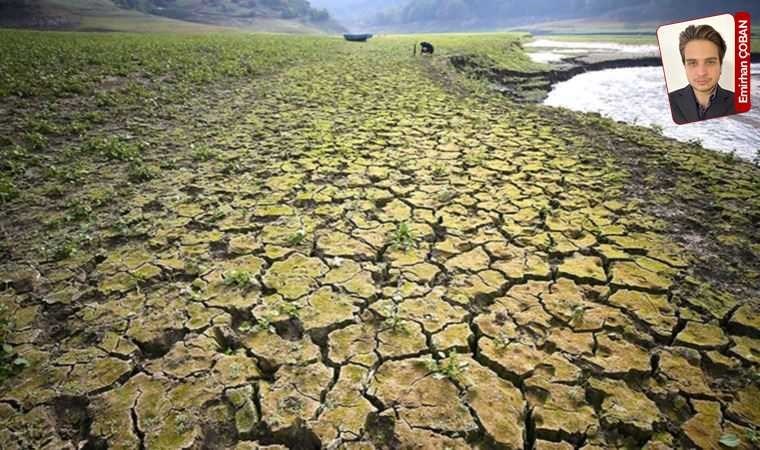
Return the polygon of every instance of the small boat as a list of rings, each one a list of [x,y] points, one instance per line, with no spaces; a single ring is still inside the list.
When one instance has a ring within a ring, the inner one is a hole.
[[[343,35],[346,41],[360,42],[364,42],[368,39],[374,36],[372,35],[374,34],[365,33],[361,34],[347,33]]]

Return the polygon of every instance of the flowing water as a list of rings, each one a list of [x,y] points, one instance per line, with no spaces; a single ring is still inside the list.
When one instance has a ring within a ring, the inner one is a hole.
[[[752,160],[760,149],[760,64],[752,64],[751,93],[755,106],[747,113],[678,126],[672,121],[662,67],[640,67],[608,69],[583,73],[567,81],[555,84],[544,103],[551,106],[559,106],[579,111],[596,112],[619,121],[646,126],[662,126],[663,135],[683,141],[700,141],[705,148],[726,152],[734,152],[738,156]],[[529,54],[534,61],[548,63],[558,63],[564,58],[594,54],[636,56],[657,56],[658,50],[656,45],[634,45],[599,42],[568,42],[539,39],[524,45],[532,50]]]
[[[760,64],[752,64],[751,94],[754,100],[752,109],[746,113],[678,126],[672,121],[662,67],[647,67],[608,69],[580,74],[567,81],[555,84],[543,104],[564,107],[578,111],[595,112],[614,119],[638,125],[663,127],[663,135],[683,141],[701,140],[703,147],[725,152],[735,151],[736,155],[751,160],[760,148]]]
[[[603,42],[572,42],[558,41],[547,39],[538,39],[527,43],[523,45],[532,50],[529,55],[534,61],[544,63],[554,63],[559,62],[564,58],[585,55],[591,53],[597,54],[602,53],[608,54],[623,53],[633,56],[656,56],[660,54],[657,45],[638,45],[622,44]]]

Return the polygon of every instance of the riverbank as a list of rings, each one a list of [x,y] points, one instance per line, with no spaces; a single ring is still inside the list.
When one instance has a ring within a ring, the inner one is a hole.
[[[631,67],[653,67],[662,65],[661,58],[657,56],[617,55],[597,55],[592,54],[575,57],[569,56],[562,59],[561,63],[551,64],[551,70],[532,70],[528,71],[507,69],[496,64],[492,64],[481,56],[475,57],[471,55],[454,55],[449,57],[451,64],[459,70],[464,71],[491,82],[494,88],[514,101],[537,103],[545,99],[553,84],[568,80],[581,73],[609,69]],[[752,53],[751,58],[752,63],[760,62],[760,53]]]

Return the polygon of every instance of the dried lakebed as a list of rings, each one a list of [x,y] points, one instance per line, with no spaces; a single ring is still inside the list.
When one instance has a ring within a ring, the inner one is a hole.
[[[758,365],[760,361],[758,168],[593,115],[512,103],[459,76],[443,59],[410,59],[406,53],[412,38],[385,38],[363,47],[341,42],[317,60],[234,83],[215,84],[171,110],[130,111],[129,120],[107,120],[99,131],[145,141],[145,165],[162,169],[155,177],[130,177],[124,165],[94,158],[90,172],[59,197],[40,186],[5,204],[1,302],[14,320],[7,341],[29,364],[0,386],[0,442],[4,448],[294,448],[449,448],[572,449],[717,447],[726,434],[751,449],[752,429],[760,423]],[[94,218],[94,228],[78,250],[48,255],[38,249],[81,230],[81,215]],[[16,99],[9,109],[31,108],[23,99]],[[92,211],[75,214],[86,200]]]

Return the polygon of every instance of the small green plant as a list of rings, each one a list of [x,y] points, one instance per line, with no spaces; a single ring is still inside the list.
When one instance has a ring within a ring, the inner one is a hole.
[[[61,168],[55,173],[55,177],[62,183],[76,184],[81,183],[82,179],[91,172],[80,162],[76,162],[65,168]]]
[[[139,159],[140,155],[140,146],[128,143],[118,138],[97,138],[90,140],[84,144],[82,151],[86,153],[105,157],[112,160],[131,161]]]
[[[0,153],[2,156],[0,159],[0,171],[9,173],[10,174],[19,174],[24,172],[30,161],[34,159],[34,158],[27,149],[19,145],[10,145],[6,147],[0,147]]]
[[[444,166],[440,164],[438,164],[433,168],[432,173],[433,176],[438,178],[439,177],[444,177],[447,173],[447,172]]]
[[[192,286],[192,287],[183,289],[183,291],[182,292],[188,296],[190,300],[195,302],[199,302],[203,301],[203,297],[200,292],[196,290],[194,286]]]
[[[510,341],[509,337],[503,332],[499,332],[499,334],[495,337],[493,339],[494,344],[496,345],[497,349],[502,350],[506,348],[509,345]]]
[[[51,240],[50,246],[44,246],[40,249],[46,258],[58,261],[77,255],[81,249],[91,244],[93,238],[89,229],[90,225],[86,223],[82,223],[77,231],[67,234],[63,239]]]
[[[48,139],[43,135],[38,132],[27,132],[24,136],[27,143],[28,143],[32,150],[44,150],[48,143]]]
[[[57,261],[66,259],[70,257],[74,256],[80,251],[79,245],[77,241],[73,239],[67,238],[60,242],[52,248],[51,255],[53,259]]]
[[[253,278],[252,274],[248,271],[244,270],[232,270],[225,272],[223,276],[224,280],[224,284],[228,286],[235,286],[241,288],[247,288],[253,284]]]
[[[192,429],[192,422],[190,418],[185,414],[178,414],[175,418],[176,427],[176,431],[180,434],[184,433]]]
[[[221,173],[226,175],[243,173],[245,170],[243,166],[237,161],[233,161],[231,162],[227,162],[223,168],[221,169]]]
[[[306,233],[304,229],[305,228],[300,228],[300,229],[288,237],[288,243],[293,246],[299,245],[305,239]]]
[[[208,161],[216,158],[218,153],[206,146],[203,146],[196,148],[191,144],[192,154],[192,158],[196,161]]]
[[[581,305],[576,305],[573,309],[570,320],[570,325],[578,325],[582,323],[584,319],[585,313],[585,307]]]
[[[73,121],[67,125],[64,129],[64,131],[77,136],[81,136],[89,129],[89,125],[83,122],[79,121]]]
[[[29,362],[24,358],[19,356],[15,351],[12,346],[6,343],[7,335],[9,331],[10,323],[7,318],[8,314],[5,305],[0,304],[0,382],[9,377],[14,375],[24,368],[29,366]]]
[[[19,193],[12,179],[9,177],[4,176],[0,174],[0,203],[4,203],[14,199],[18,197]]]
[[[114,191],[107,189],[96,189],[87,194],[87,198],[90,204],[97,207],[103,206],[109,203],[114,197]]]
[[[304,230],[302,226],[299,230],[292,234],[288,237],[288,243],[291,245],[299,245],[306,237],[306,230]]]
[[[747,432],[747,439],[752,443],[754,447],[759,448],[760,448],[760,431],[758,431],[755,425],[751,425],[751,427]]]
[[[728,163],[733,162],[736,158],[736,149],[734,149],[729,152],[725,153],[724,153],[723,157],[724,161]]]
[[[243,366],[237,362],[233,362],[229,367],[229,373],[230,375],[233,379],[238,378],[243,370]],[[230,348],[225,352],[229,355],[233,355],[235,353],[235,349]]]
[[[178,168],[178,165],[176,159],[172,158],[168,158],[163,160],[162,160],[160,164],[159,165],[160,169],[165,170],[174,170]]]
[[[402,222],[397,225],[397,227],[392,237],[391,242],[392,247],[406,251],[411,247],[415,247],[415,239],[408,223],[406,222]]]
[[[263,316],[256,318],[256,324],[250,329],[256,332],[263,331],[271,333],[276,333],[275,327],[273,325],[271,316],[267,315],[263,315]]]
[[[92,123],[96,123],[100,124],[105,122],[106,118],[104,113],[100,111],[90,111],[81,115],[81,119],[86,123],[87,122]]]
[[[114,106],[118,105],[119,101],[116,95],[108,92],[97,92],[95,95],[95,102],[96,106],[101,107],[107,107]]]
[[[573,400],[577,404],[581,404],[585,403],[585,389],[581,386],[576,385],[572,387],[568,390],[568,394],[571,400]]]
[[[689,140],[688,139],[687,143],[693,146],[697,147],[701,147],[702,145],[702,139],[698,138],[694,138]]]
[[[756,167],[760,167],[760,148],[759,148],[755,150],[755,154],[753,159],[753,163]]]
[[[132,183],[138,183],[151,180],[158,176],[158,171],[157,169],[146,164],[141,161],[134,160],[130,162],[127,170],[128,178]]]
[[[67,211],[64,217],[66,221],[71,222],[77,222],[88,219],[91,217],[93,210],[91,206],[86,202],[77,199],[72,201],[68,203],[67,207]]]
[[[394,304],[392,308],[386,312],[386,317],[383,322],[384,326],[389,329],[396,333],[407,333],[408,331],[404,322],[400,315],[398,310],[398,306]]]
[[[433,374],[433,378],[438,379],[448,378],[454,381],[458,381],[468,367],[468,363],[459,361],[456,353],[452,351],[444,361],[438,361],[434,359],[427,361],[426,368]]]
[[[59,132],[59,127],[45,118],[32,118],[26,121],[25,128],[26,128],[35,132],[43,134],[54,134]]]
[[[291,318],[299,318],[301,308],[298,304],[287,302],[282,303],[278,306],[278,310],[280,314],[285,315]]]
[[[61,177],[62,169],[57,166],[53,164],[51,164],[44,167],[43,167],[42,171],[45,178],[51,178],[58,179]]]
[[[184,271],[191,275],[199,275],[205,273],[208,268],[202,260],[198,259],[193,259],[187,262],[186,261]]]
[[[119,217],[117,221],[110,226],[111,230],[118,236],[129,237],[138,234],[136,228],[133,223],[129,221],[124,219],[123,217]]]
[[[480,151],[479,152],[469,153],[465,158],[465,162],[470,165],[473,166],[477,166],[482,164],[485,158],[484,152]]]

